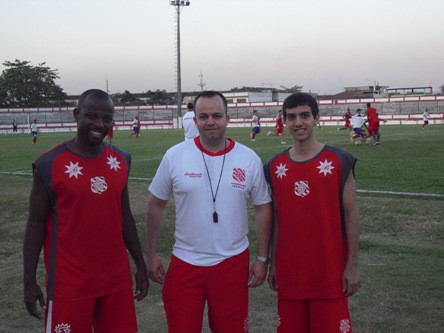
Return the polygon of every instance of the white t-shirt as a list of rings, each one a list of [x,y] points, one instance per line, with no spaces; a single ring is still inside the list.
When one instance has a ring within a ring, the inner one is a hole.
[[[187,111],[183,116],[183,124],[185,140],[188,140],[193,139],[199,135],[199,134],[198,130],[194,121],[194,117],[195,117],[194,111]]]
[[[30,129],[31,127],[31,132],[33,132],[37,133],[38,131],[38,124],[36,123],[31,123]]]
[[[260,126],[259,123],[259,117],[257,115],[253,115],[251,120],[253,129],[254,127],[258,127]]]
[[[163,158],[149,189],[153,195],[163,200],[168,200],[173,194],[176,209],[175,242],[173,249],[173,254],[182,260],[193,265],[202,266],[211,266],[219,263],[226,259],[243,252],[250,245],[247,238],[248,228],[248,220],[247,201],[251,200],[254,205],[262,205],[270,202],[271,200],[263,172],[262,162],[255,152],[243,145],[231,140],[224,159],[224,153],[213,154],[200,148],[199,138],[192,140],[187,140],[174,146],[168,150]],[[213,192],[216,197],[216,209],[218,216],[218,223],[213,222],[213,199],[206,168],[203,159],[204,157],[210,176]],[[222,166],[223,170],[217,195],[216,194]]]
[[[352,123],[353,128],[361,128],[364,123],[365,123],[366,119],[363,117],[359,115],[355,115],[350,119],[351,125]]]
[[[423,114],[423,121],[428,121],[429,115],[427,111],[426,110]]]

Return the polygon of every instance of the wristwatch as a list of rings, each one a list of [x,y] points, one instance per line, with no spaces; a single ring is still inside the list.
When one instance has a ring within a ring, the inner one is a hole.
[[[270,258],[268,257],[261,256],[257,256],[256,259],[261,262],[267,265],[270,263]]]

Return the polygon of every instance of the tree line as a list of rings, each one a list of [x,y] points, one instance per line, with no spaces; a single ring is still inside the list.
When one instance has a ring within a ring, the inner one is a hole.
[[[0,76],[0,108],[33,107],[70,106],[67,95],[60,86],[55,83],[55,80],[60,78],[57,69],[52,69],[44,62],[35,66],[31,65],[29,61],[23,61],[16,59],[14,62],[7,61],[2,64],[6,67],[2,72]],[[165,90],[148,91],[142,94],[132,94],[130,91],[126,90],[122,93],[111,94],[113,101],[116,106],[127,105],[177,105],[177,98],[175,93],[170,93]],[[281,86],[280,91],[293,93],[302,90],[302,86],[296,85],[292,87],[287,87]],[[230,90],[233,91],[253,91],[260,88],[237,87]],[[444,84],[439,87],[441,93],[444,94]]]

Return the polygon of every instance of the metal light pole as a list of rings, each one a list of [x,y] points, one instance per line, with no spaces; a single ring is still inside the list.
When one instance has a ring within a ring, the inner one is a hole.
[[[182,116],[181,109],[182,100],[181,81],[181,68],[180,45],[180,17],[181,7],[190,5],[190,1],[176,0],[171,0],[169,5],[175,6],[177,15],[177,113],[176,117],[177,119]]]

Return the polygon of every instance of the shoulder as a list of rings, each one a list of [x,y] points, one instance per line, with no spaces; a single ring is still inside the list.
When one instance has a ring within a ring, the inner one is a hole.
[[[349,165],[350,167],[354,167],[355,163],[356,163],[357,159],[355,156],[348,152],[338,147],[336,147],[325,145],[324,149],[325,151],[329,151],[335,153],[341,161],[342,164]]]

